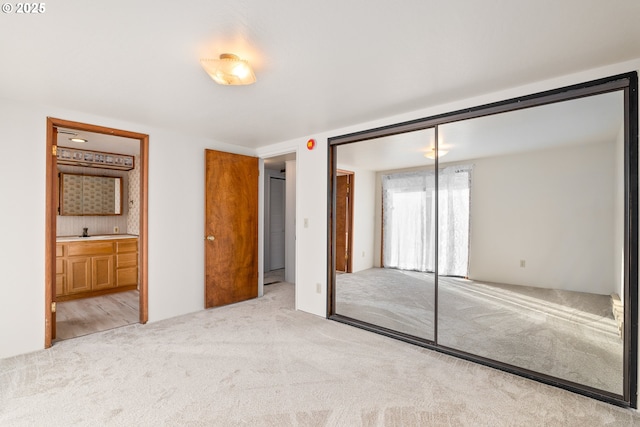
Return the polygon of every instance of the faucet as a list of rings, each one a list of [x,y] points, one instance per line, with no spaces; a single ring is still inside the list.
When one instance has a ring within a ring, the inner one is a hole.
[[[89,237],[88,230],[88,228],[87,227],[83,228],[82,238],[83,237]]]

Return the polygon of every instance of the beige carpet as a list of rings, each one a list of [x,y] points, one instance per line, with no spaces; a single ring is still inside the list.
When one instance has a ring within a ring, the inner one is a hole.
[[[620,408],[568,392],[308,314],[293,310],[293,285],[281,283],[267,286],[263,298],[145,325],[134,325],[64,341],[49,349],[0,361],[0,426],[160,426],[241,426],[377,426],[623,426],[640,424],[640,416],[636,411]]]

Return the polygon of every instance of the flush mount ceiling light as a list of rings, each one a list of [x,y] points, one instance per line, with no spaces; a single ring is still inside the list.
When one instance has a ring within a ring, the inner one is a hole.
[[[82,143],[86,143],[88,140],[84,138],[79,137],[77,132],[71,131],[72,130],[61,129],[57,129],[58,134],[62,134],[71,135],[70,139],[69,137],[68,139],[73,142]]]
[[[256,78],[248,62],[233,54],[221,54],[219,59],[201,59],[201,64],[205,70],[216,83],[224,85],[247,85],[255,82]]]
[[[448,150],[445,150],[441,149],[437,150],[435,148],[431,148],[431,151],[425,153],[424,156],[425,157],[432,160],[436,159],[436,157],[440,158],[448,153]]]

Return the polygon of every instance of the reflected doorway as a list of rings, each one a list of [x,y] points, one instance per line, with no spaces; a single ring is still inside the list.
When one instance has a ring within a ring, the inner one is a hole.
[[[353,208],[352,197],[354,190],[354,181],[355,176],[354,172],[345,170],[338,170],[336,182],[336,231],[336,272],[352,273],[352,259],[353,257],[352,250]]]

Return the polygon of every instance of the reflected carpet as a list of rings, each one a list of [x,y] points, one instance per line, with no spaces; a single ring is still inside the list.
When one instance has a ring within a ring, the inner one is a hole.
[[[523,286],[483,283],[470,280],[443,277],[439,279],[438,335],[439,344],[527,369],[622,395],[623,385],[623,346],[611,308],[610,296]],[[343,274],[337,277],[336,313],[433,341],[434,299],[433,274],[399,270],[374,268],[353,274]]]

